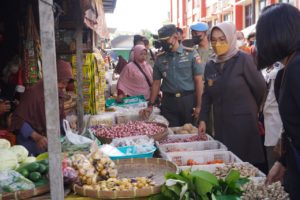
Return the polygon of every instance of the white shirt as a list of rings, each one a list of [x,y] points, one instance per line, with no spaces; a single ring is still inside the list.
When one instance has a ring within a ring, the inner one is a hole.
[[[274,84],[276,76],[278,72],[284,66],[280,63],[278,62],[273,65],[273,69],[266,69],[262,70],[262,73],[267,83],[270,84],[269,91],[264,105],[263,112],[264,116],[265,134],[265,140],[264,145],[267,146],[275,146],[277,143],[279,138],[280,138],[282,131],[282,123],[281,118],[279,113],[278,104],[275,97],[274,88]]]

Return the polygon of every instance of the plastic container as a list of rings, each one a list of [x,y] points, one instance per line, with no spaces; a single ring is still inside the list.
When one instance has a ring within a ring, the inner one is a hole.
[[[210,165],[199,165],[191,166],[191,171],[200,170],[208,171],[209,172],[213,173],[215,172],[217,167],[223,167],[226,165],[224,164],[212,164]],[[251,179],[254,178],[259,178],[267,176],[264,173],[257,169],[258,170],[258,174],[257,172],[256,176],[252,176],[250,177]],[[247,162],[238,162],[234,164],[241,165],[249,165],[253,167],[253,168],[257,168],[256,167]]]
[[[102,113],[104,114],[94,115],[93,115],[90,117],[89,126],[95,126],[99,125],[112,126],[116,124],[115,115],[117,114],[113,113]]]
[[[160,142],[155,143],[158,145],[163,144],[182,143],[187,143],[185,142],[180,142],[181,141],[186,140],[191,137],[195,138],[198,134],[171,134],[171,135],[169,134],[166,139],[165,139],[159,143]],[[207,140],[205,141],[209,141],[214,140],[210,135],[206,134],[207,136]],[[188,141],[191,142],[195,142],[200,141],[202,140],[196,140],[192,141]],[[165,142],[167,140],[170,142]],[[174,141],[176,142],[171,142]],[[180,141],[178,142],[176,141]]]
[[[155,151],[156,151],[156,147],[154,146],[152,146],[152,150],[148,152],[144,153],[137,153],[137,146],[128,146],[124,147],[120,147],[118,148],[121,152],[125,154],[124,156],[111,156],[109,157],[113,160],[120,159],[137,158],[152,158]]]
[[[198,170],[198,165],[200,169],[201,168],[205,165],[213,165],[207,163],[211,162],[216,161],[216,160],[221,161],[224,163],[238,163],[243,161],[231,152],[229,151],[194,151],[192,152],[178,152],[168,153],[166,158],[170,161],[174,162],[179,168],[183,170],[187,169]],[[191,166],[187,165],[188,161],[188,160],[192,160],[198,163]],[[215,165],[220,165],[221,163],[217,164],[212,164]]]
[[[167,154],[169,153],[176,152],[187,152],[198,151],[217,150],[227,150],[227,148],[225,145],[218,141],[214,140],[209,140],[211,141],[198,141],[194,142],[178,143],[174,143],[164,144],[158,145],[158,148],[162,157],[165,158],[167,158]]]

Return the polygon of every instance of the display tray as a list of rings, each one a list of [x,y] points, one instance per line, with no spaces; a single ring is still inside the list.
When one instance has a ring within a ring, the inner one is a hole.
[[[198,134],[169,134],[166,136],[164,140],[156,141],[156,146],[164,144],[179,143],[194,142],[201,141],[209,141],[214,140],[213,137],[207,134],[206,133],[207,139],[208,140],[201,140],[198,138]],[[191,139],[192,138],[194,139]]]
[[[120,151],[125,154],[121,156],[111,156],[109,157],[113,160],[121,159],[138,158],[149,158],[153,157],[154,152],[156,151],[156,147],[154,146],[152,146],[152,147],[149,151],[141,153],[138,153],[138,150],[136,146],[127,146],[123,147],[118,147],[119,151]]]
[[[159,141],[165,139],[168,135],[168,129],[166,125],[161,123],[155,122],[147,122],[145,123],[150,123],[158,125],[164,127],[164,131],[161,132],[153,135],[146,135],[151,138],[152,138],[156,141]],[[114,138],[110,138],[98,136],[95,134],[94,134],[102,143],[106,144],[110,144]]]
[[[28,199],[42,194],[46,193],[50,191],[50,186],[48,185],[44,185],[46,186],[40,186],[42,187],[35,188],[31,190],[22,190],[14,192],[8,193],[1,193],[0,196],[0,200],[13,200]]]
[[[227,150],[227,148],[225,145],[218,141],[214,140],[210,140],[206,141],[198,141],[194,142],[178,143],[169,143],[158,145],[158,148],[162,157],[167,159],[167,155],[168,153],[177,152],[186,152],[199,151],[218,150]]]
[[[266,175],[254,166],[251,164],[247,162],[236,162],[238,163],[234,163],[234,165],[241,166],[248,166],[252,168],[253,169],[251,170],[256,169],[255,174],[249,175],[245,175],[245,173],[241,172],[241,177],[248,177],[252,179],[255,178],[262,178],[266,176]],[[201,165],[193,166],[191,167],[191,171],[200,170],[207,171],[213,173],[215,173],[218,167],[219,168],[224,168],[225,164],[212,164],[210,165]]]
[[[143,197],[151,196],[151,195],[159,193],[161,191],[161,187],[165,181],[164,174],[167,172],[177,172],[177,168],[176,165],[169,161],[163,159],[157,158],[135,158],[133,159],[128,159],[116,160],[114,161],[117,167],[118,173],[118,178],[131,178],[144,176],[151,176],[155,182],[156,186],[141,189],[122,191],[106,191],[86,189],[76,184],[72,186],[74,192],[80,195],[88,197],[106,199],[117,199],[122,198],[126,199],[130,198]]]
[[[220,165],[224,163],[238,163],[243,161],[236,156],[236,155],[229,151],[225,151],[220,150],[216,151],[203,151],[183,152],[176,152],[168,153],[167,156],[168,159],[178,165],[178,168],[182,170],[191,169],[192,171],[200,169],[200,171],[204,164],[205,165],[210,165],[214,164],[216,165]],[[188,161],[191,160],[191,159],[196,162],[197,162],[197,164],[187,165]],[[215,160],[220,160],[223,162],[221,163],[214,163]],[[208,163],[211,162],[211,164]],[[197,167],[200,166],[199,168]]]

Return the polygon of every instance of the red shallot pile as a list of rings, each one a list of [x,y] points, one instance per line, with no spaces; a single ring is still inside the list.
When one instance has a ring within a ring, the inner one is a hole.
[[[119,138],[132,136],[143,135],[151,136],[162,132],[165,131],[165,127],[159,125],[154,123],[148,123],[141,121],[128,121],[130,122],[115,125],[115,126],[110,127],[100,126],[102,125],[90,127],[94,134],[99,137],[110,138]]]

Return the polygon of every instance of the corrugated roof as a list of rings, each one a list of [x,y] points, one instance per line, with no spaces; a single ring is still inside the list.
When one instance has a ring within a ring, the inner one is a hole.
[[[103,5],[105,14],[106,13],[113,13],[116,5],[116,1],[118,0],[103,0]]]

